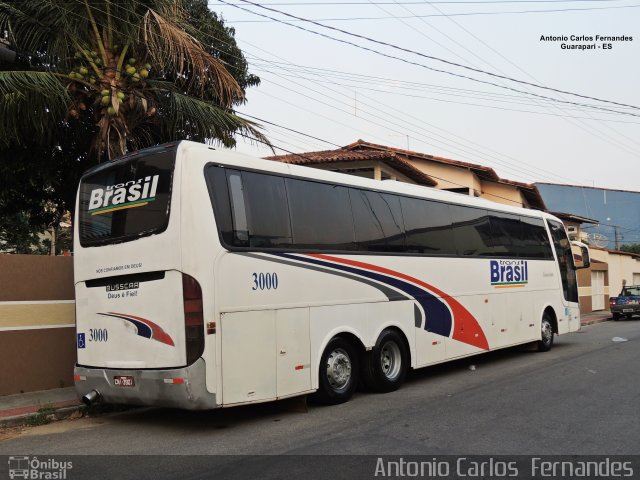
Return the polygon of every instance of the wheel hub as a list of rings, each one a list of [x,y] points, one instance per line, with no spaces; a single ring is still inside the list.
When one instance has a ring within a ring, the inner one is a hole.
[[[545,343],[549,343],[552,338],[553,334],[552,328],[550,324],[547,322],[543,322],[542,327],[542,338]]]
[[[400,349],[395,342],[386,342],[381,349],[380,358],[382,373],[390,380],[396,379],[400,372],[402,359]]]
[[[336,349],[327,357],[327,378],[331,387],[335,390],[342,390],[347,386],[351,378],[352,372],[352,365],[351,360],[347,352],[342,349]]]

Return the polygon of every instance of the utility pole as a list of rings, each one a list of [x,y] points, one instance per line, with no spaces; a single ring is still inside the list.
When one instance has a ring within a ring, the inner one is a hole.
[[[618,250],[619,250],[621,237],[618,232],[618,228],[620,228],[616,225],[613,225],[614,231],[615,249]]]

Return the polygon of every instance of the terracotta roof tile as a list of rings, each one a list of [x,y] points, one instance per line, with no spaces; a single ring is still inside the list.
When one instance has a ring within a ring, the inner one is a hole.
[[[518,188],[530,206],[537,209],[546,210],[546,206],[543,199],[535,185],[500,178],[492,168],[480,165],[387,146],[364,141],[360,139],[340,149],[274,156],[264,158],[299,165],[309,165],[321,163],[334,163],[371,160],[384,162],[421,184],[431,186],[437,185],[437,181],[412,165],[405,157],[421,159],[466,169],[471,171],[481,179],[489,181],[513,186]]]
[[[408,150],[371,143],[360,139],[355,142],[343,148],[352,150],[367,149],[382,150],[398,154],[433,161],[439,163],[452,165],[468,169],[473,171],[481,177],[493,180],[500,180],[500,178],[492,168],[476,164],[445,158]]]
[[[436,186],[437,182],[429,176],[418,169],[405,160],[399,157],[392,152],[360,151],[355,151],[342,149],[324,151],[308,152],[300,154],[291,154],[266,157],[266,159],[279,161],[285,163],[300,165],[310,165],[322,163],[341,163],[357,161],[380,161],[390,166],[415,181],[419,184],[429,186]]]

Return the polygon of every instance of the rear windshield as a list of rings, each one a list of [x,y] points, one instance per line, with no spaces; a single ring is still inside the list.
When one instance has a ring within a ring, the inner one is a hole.
[[[80,243],[83,247],[122,242],[164,231],[168,225],[172,182],[175,160],[175,149],[168,150],[163,147],[162,151],[153,151],[131,159],[118,161],[84,177],[81,181],[79,196],[79,231]]]

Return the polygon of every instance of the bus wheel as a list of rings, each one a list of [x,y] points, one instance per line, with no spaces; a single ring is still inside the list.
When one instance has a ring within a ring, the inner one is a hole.
[[[384,330],[380,335],[374,348],[366,354],[363,367],[363,374],[365,386],[372,391],[381,392],[388,392],[397,390],[403,383],[408,369],[409,359],[409,355],[403,338],[396,330]]]
[[[613,321],[617,321],[620,320],[620,314],[616,312],[615,311],[612,315],[612,317]]]
[[[544,352],[549,351],[552,347],[554,339],[554,335],[553,328],[549,314],[545,313],[543,316],[541,324],[541,339],[538,343],[538,351]]]
[[[352,344],[343,338],[339,337],[334,337],[328,344],[323,353],[320,361],[319,376],[319,389],[311,398],[319,403],[330,405],[343,403],[349,400],[352,396],[356,389],[358,381],[358,372],[359,366],[357,353]]]

